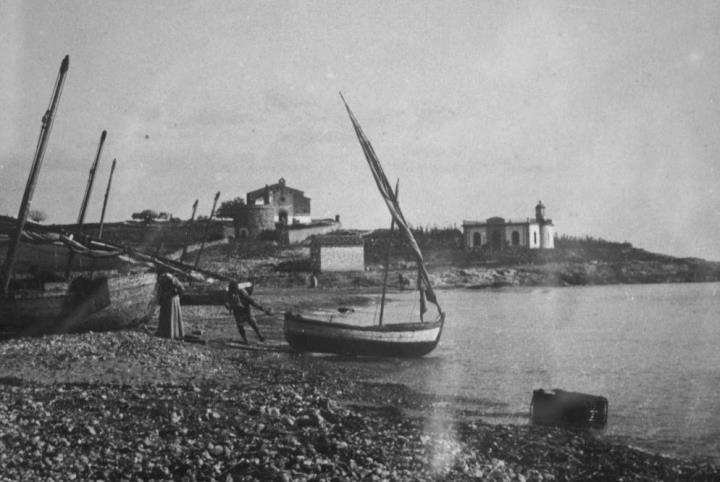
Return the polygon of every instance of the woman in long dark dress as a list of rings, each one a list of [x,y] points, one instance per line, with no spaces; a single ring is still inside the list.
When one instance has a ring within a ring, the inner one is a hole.
[[[157,335],[163,337],[173,339],[181,339],[185,336],[180,301],[180,295],[183,290],[183,286],[176,277],[168,273],[163,273],[159,276],[158,283],[158,294],[160,307],[159,322]]]

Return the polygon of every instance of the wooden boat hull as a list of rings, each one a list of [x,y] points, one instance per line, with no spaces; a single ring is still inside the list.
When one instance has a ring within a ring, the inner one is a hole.
[[[45,334],[90,331],[106,331],[134,326],[148,320],[156,308],[155,297],[156,274],[147,272],[136,274],[117,274],[109,276],[95,276],[91,282],[78,283],[78,278],[71,283],[46,283],[42,289],[18,289],[0,298],[0,332],[24,336],[32,336]]]
[[[343,355],[381,357],[400,357],[404,358],[421,357],[431,352],[438,345],[444,321],[444,313],[436,322],[393,324],[379,326],[357,326],[341,323],[322,321],[289,312],[285,314],[284,325],[285,338],[293,349],[299,352],[333,353]]]

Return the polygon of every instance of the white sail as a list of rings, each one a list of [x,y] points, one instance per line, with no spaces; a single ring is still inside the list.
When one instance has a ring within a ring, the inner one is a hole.
[[[397,199],[370,142],[365,135],[343,96],[340,94],[350,118],[361,146],[378,188],[393,218],[397,224],[401,233],[413,251],[419,269],[418,287],[421,292],[421,301],[422,305],[422,294],[437,306],[439,312],[442,312],[431,284],[427,270],[425,266],[423,256],[398,203]]]

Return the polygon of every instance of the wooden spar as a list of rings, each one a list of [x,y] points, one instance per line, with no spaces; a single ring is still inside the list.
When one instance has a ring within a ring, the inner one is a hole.
[[[53,124],[55,112],[57,108],[65,77],[69,67],[69,56],[67,54],[61,64],[50,103],[42,119],[41,129],[32,165],[21,204],[19,210],[16,230],[11,241],[3,267],[2,274],[2,283],[0,287],[3,293],[7,293],[12,275],[16,256],[20,241],[32,200],[34,191],[46,148],[49,135]]]
[[[76,225],[76,231],[79,235],[79,230],[84,222],[87,207],[92,189],[97,168],[104,144],[108,132],[104,129],[101,134],[97,152],[89,173],[88,181],[78,217]],[[71,267],[74,257],[74,252],[70,251],[65,273],[65,277],[68,278],[70,273]]]
[[[198,267],[201,255],[205,245],[212,219],[214,215],[216,206],[221,192],[217,192],[214,198],[214,200],[210,215],[207,221],[204,232],[202,241],[201,246],[195,259],[194,268]]]
[[[198,205],[199,200],[197,198],[193,204],[191,217],[188,224],[188,231],[186,235],[186,241],[183,247],[182,254],[181,252],[180,260],[184,259],[187,253],[187,245],[190,239],[190,235],[192,228],[192,224],[195,218],[195,216]]]
[[[95,249],[109,251],[116,251],[121,257],[130,258],[140,262],[154,264],[154,265],[183,275],[189,278],[204,281],[203,277],[210,278],[221,281],[236,281],[235,279],[221,274],[194,267],[176,260],[172,260],[158,255],[147,253],[131,247],[102,240],[98,240],[88,237],[86,244],[82,245],[62,234],[61,233],[60,238],[62,242],[71,246],[76,245],[81,249]],[[53,232],[50,229],[45,231]]]
[[[394,219],[391,215],[391,223],[388,244],[386,252],[384,272],[382,293],[381,298],[379,321],[378,325],[382,326],[386,296],[387,286],[387,282],[389,271],[390,255],[392,243],[392,239],[395,223]],[[397,200],[399,192],[399,177],[396,182],[395,191],[395,199]]]
[[[113,160],[109,177],[105,194],[102,208],[99,228],[98,233],[98,239],[101,239],[102,237],[104,223],[104,219],[108,200],[113,176],[116,166],[116,159]]]
[[[97,168],[104,144],[107,135],[107,131],[103,129],[100,139],[96,155],[93,163],[89,172],[88,182],[79,214],[77,223],[78,227],[83,224],[87,207],[92,189]]]

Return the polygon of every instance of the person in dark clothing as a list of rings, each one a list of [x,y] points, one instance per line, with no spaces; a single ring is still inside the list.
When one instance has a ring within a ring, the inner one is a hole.
[[[228,286],[226,297],[225,305],[235,319],[237,328],[243,340],[244,344],[248,343],[243,325],[246,323],[250,325],[257,335],[260,341],[265,341],[264,337],[260,332],[254,315],[252,309],[253,306],[264,312],[268,315],[272,315],[272,310],[261,306],[251,298],[253,288],[250,286],[247,290],[240,288],[237,282],[231,281]]]
[[[173,339],[182,339],[185,335],[180,302],[180,295],[183,290],[183,286],[177,278],[169,273],[161,273],[158,278],[158,299],[160,307],[159,321],[157,335],[163,337]]]
[[[399,287],[401,291],[406,289],[405,288],[409,285],[409,281],[407,278],[406,279],[402,273],[398,273],[398,281]]]

